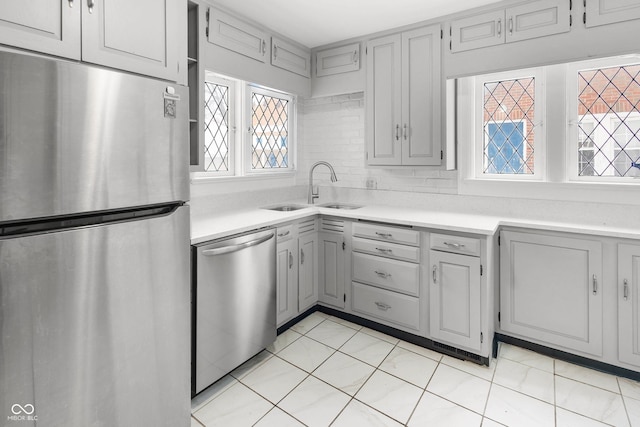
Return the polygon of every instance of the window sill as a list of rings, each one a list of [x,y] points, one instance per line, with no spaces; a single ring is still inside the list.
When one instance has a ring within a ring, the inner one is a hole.
[[[640,205],[640,199],[637,195],[640,188],[640,180],[628,183],[561,182],[553,182],[504,180],[474,179],[460,177],[459,184],[459,194],[465,195],[552,200],[583,202],[624,204],[633,205]]]

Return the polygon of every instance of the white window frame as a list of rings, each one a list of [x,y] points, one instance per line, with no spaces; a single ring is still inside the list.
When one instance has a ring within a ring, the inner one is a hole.
[[[544,95],[544,83],[542,77],[542,71],[538,69],[525,69],[514,72],[507,72],[484,75],[475,77],[474,104],[475,124],[475,140],[473,154],[473,170],[472,174],[476,179],[483,180],[532,181],[541,181],[544,177],[545,165],[544,161],[546,152],[543,121],[545,104]],[[534,174],[498,174],[484,173],[484,83],[520,79],[534,77]]]
[[[296,114],[296,99],[293,95],[255,85],[248,84],[246,87],[245,98],[244,128],[247,132],[244,132],[243,155],[244,171],[245,175],[288,174],[295,172],[295,144]],[[287,150],[288,160],[288,166],[285,168],[278,168],[252,169],[252,143],[253,139],[252,120],[252,97],[254,93],[287,100],[288,144]]]
[[[295,178],[297,134],[297,99],[295,95],[256,85],[210,72],[205,70],[205,81],[224,85],[229,87],[229,171],[192,171],[193,182],[222,181],[250,181],[260,177],[261,182],[250,188],[265,186],[264,179],[273,179],[273,183],[283,180],[283,184],[290,184]],[[251,127],[252,112],[251,97],[254,92],[288,100],[288,145],[287,149],[288,161],[288,167],[271,169],[255,170],[251,168],[251,146],[252,142]],[[204,163],[204,146],[200,146],[202,153]],[[202,144],[204,145],[204,134],[202,134]],[[201,168],[206,167],[202,163]]]
[[[578,119],[577,115],[578,103],[578,72],[583,70],[614,67],[636,64],[640,63],[640,59],[637,57],[618,57],[599,59],[588,61],[582,61],[567,65],[567,75],[575,78],[574,82],[568,80],[566,85],[567,101],[567,109],[566,113],[567,123],[566,155],[567,161],[565,167],[567,182],[577,182],[607,184],[628,184],[633,183],[634,178],[626,177],[602,176],[578,176],[578,150],[576,144],[578,140]],[[609,122],[609,129],[614,130],[613,124]],[[640,116],[634,113],[632,120]],[[610,119],[614,120],[617,118],[613,117]],[[640,184],[640,180],[636,183]]]

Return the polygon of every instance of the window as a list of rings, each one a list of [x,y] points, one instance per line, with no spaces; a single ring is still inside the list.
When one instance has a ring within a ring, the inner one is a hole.
[[[633,177],[639,175],[640,170],[631,166],[640,161],[640,79],[640,64],[582,69],[577,71],[578,100],[577,107],[578,137],[578,177]],[[582,154],[586,152],[587,158]]]
[[[294,96],[215,75],[207,72],[204,87],[204,152],[201,176],[246,176],[254,174],[293,172],[293,124],[295,123]]]
[[[474,79],[477,121],[480,125],[476,135],[475,153],[475,177],[486,179],[498,179],[523,180],[540,179],[542,168],[541,148],[542,134],[537,131],[540,102],[543,96],[539,87],[539,70],[523,70],[518,73],[503,73],[478,77]]]

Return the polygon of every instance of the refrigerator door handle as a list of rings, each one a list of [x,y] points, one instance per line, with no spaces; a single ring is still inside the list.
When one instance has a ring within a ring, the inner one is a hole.
[[[213,256],[235,252],[250,247],[258,245],[267,241],[273,238],[274,234],[272,232],[270,235],[257,239],[247,242],[235,245],[226,246],[218,248],[205,250],[202,251],[202,255],[207,256]]]

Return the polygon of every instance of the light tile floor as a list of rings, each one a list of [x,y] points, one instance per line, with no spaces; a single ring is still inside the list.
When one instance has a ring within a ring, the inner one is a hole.
[[[444,426],[448,427],[499,426],[551,426],[564,427],[595,426],[640,426],[640,383],[577,366],[510,345],[500,344],[498,358],[487,367],[461,361],[316,311],[281,335],[274,344],[200,394],[192,402],[192,427],[237,426],[275,427],[302,426],[318,427],[327,426]]]

